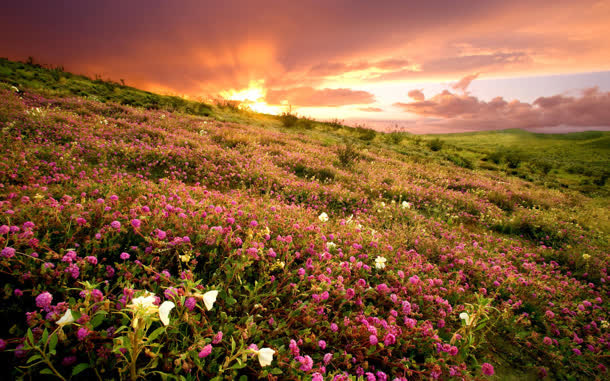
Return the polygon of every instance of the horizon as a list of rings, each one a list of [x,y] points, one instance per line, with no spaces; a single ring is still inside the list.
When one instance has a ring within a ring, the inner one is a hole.
[[[404,131],[416,133],[446,133],[519,128],[531,131],[560,132],[610,129],[610,42],[602,36],[610,34],[610,0],[581,2],[559,1],[524,2],[474,1],[459,6],[443,1],[417,3],[388,1],[381,5],[363,2],[291,4],[269,1],[263,6],[237,0],[221,4],[181,3],[180,10],[167,3],[134,1],[127,4],[112,1],[97,4],[68,1],[59,6],[39,1],[25,1],[7,6],[0,18],[0,56],[22,61],[31,56],[46,64],[65,67],[67,71],[118,81],[153,92],[178,95],[194,99],[209,99],[217,97],[238,101],[253,111],[274,114],[290,111],[320,120],[338,119],[378,129],[397,124]]]

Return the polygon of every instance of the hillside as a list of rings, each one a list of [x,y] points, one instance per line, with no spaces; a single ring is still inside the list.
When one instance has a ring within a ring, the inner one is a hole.
[[[49,70],[4,60],[0,89],[0,227],[2,298],[0,317],[8,323],[0,327],[0,360],[16,379],[48,374],[61,379],[126,379],[162,377],[182,379],[346,379],[362,375],[370,379],[459,379],[606,379],[610,338],[608,322],[610,224],[606,195],[608,184],[590,182],[591,191],[548,186],[547,174],[533,171],[529,180],[510,175],[512,170],[502,158],[488,170],[480,167],[493,144],[477,147],[446,135],[439,149],[430,139],[401,134],[382,134],[332,123],[255,114],[230,107],[187,103],[175,107],[159,95],[157,104],[121,105],[124,93],[146,94],[119,86],[120,96],[94,99],[76,90],[110,86],[78,77],[83,84],[68,90],[49,85],[73,75],[58,71],[58,79],[44,77]],[[22,79],[37,74],[40,87],[26,87]],[[605,150],[604,136],[586,140]],[[23,65],[19,76],[5,67]],[[604,164],[582,155],[582,163]]]

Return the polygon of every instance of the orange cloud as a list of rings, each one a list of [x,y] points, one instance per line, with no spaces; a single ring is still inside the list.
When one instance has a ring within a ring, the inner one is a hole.
[[[291,89],[277,90],[271,90],[267,92],[265,101],[269,104],[279,105],[280,104],[289,104],[294,106],[307,107],[333,107],[356,104],[368,104],[376,102],[373,94],[365,91],[357,91],[345,88],[337,89],[315,89],[311,87],[300,87]]]
[[[366,112],[381,112],[385,111],[381,108],[377,107],[361,107],[363,108],[358,108],[358,110]]]
[[[464,77],[461,79],[456,83],[451,86],[455,90],[459,90],[465,93],[467,89],[470,85],[472,81],[476,79],[479,75],[481,73],[476,73]]]
[[[408,92],[408,96],[413,99],[417,101],[421,101],[425,100],[425,96],[421,89],[415,89]]]

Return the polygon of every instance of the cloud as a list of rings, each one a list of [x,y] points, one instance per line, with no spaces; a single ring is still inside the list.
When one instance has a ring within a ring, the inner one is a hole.
[[[277,105],[282,104],[289,104],[294,106],[307,107],[335,107],[356,104],[370,104],[375,102],[375,98],[373,94],[365,91],[358,91],[345,88],[333,89],[326,88],[324,89],[315,89],[311,87],[298,87],[289,89],[277,90],[271,90],[267,92],[265,100],[269,104]]]
[[[413,99],[417,101],[423,101],[425,100],[425,96],[422,91],[424,89],[415,89],[408,92],[408,96]]]
[[[489,101],[483,101],[473,96],[465,94],[454,94],[446,90],[427,100],[408,103],[395,103],[394,106],[422,117],[441,118],[440,124],[447,127],[466,128],[473,130],[519,128],[525,129],[529,128],[559,126],[576,126],[580,127],[601,126],[610,126],[610,92],[601,92],[597,87],[582,90],[580,97],[574,97],[563,95],[557,95],[550,97],[540,97],[530,104],[514,100],[508,102],[499,96]]]
[[[361,107],[363,108],[358,108],[358,110],[366,112],[383,112],[384,110],[378,107]]]
[[[462,92],[466,92],[467,89],[473,80],[474,80],[478,77],[480,73],[476,73],[474,74],[468,75],[464,77],[454,84],[453,83],[452,88],[455,90],[459,90]]]
[[[528,73],[532,70],[567,73],[609,69],[610,48],[610,25],[607,21],[609,3],[595,0],[570,1],[566,0],[514,0],[510,2],[495,0],[461,2],[457,7],[454,1],[412,2],[387,0],[382,7],[371,1],[338,0],[330,2],[310,2],[230,0],[212,3],[195,0],[185,0],[178,3],[156,0],[107,0],[100,2],[69,0],[58,2],[23,0],[10,2],[0,12],[0,52],[11,59],[24,59],[31,55],[45,63],[64,66],[68,70],[115,79],[124,78],[127,83],[147,88],[168,88],[180,94],[200,95],[204,92],[246,88],[251,81],[263,80],[267,88],[320,87],[348,87],[325,84],[326,77],[371,69],[360,81],[389,81],[414,78],[429,79],[460,77],[476,72],[490,74]]]

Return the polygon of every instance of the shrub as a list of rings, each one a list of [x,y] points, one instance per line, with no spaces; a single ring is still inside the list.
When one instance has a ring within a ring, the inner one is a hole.
[[[513,168],[513,169],[518,167],[522,160],[522,156],[519,152],[515,151],[507,151],[504,156],[507,164],[509,168]]]
[[[340,164],[345,167],[349,167],[355,163],[356,161],[360,159],[360,155],[355,146],[351,142],[347,141],[343,147],[338,147],[337,154]]]
[[[290,112],[285,112],[280,115],[280,119],[284,127],[291,127],[295,126],[298,120],[298,117]]]
[[[428,147],[433,151],[440,151],[442,148],[444,144],[444,141],[443,141],[438,138],[436,138],[428,142]]]

